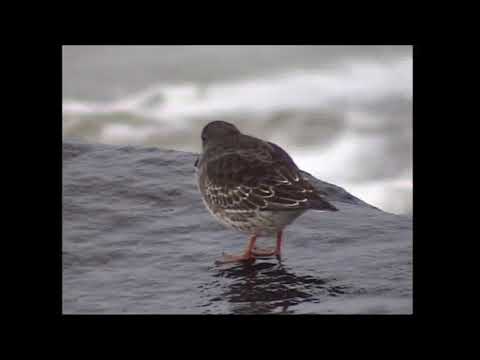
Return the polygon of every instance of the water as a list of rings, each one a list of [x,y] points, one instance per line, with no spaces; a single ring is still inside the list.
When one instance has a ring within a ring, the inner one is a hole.
[[[199,135],[202,127],[211,120],[233,121],[242,131],[277,143],[287,150],[301,168],[325,180],[341,186],[362,199],[386,211],[399,214],[410,214],[412,208],[412,48],[408,46],[64,46],[63,51],[63,132],[65,137],[109,144],[142,145],[196,152],[200,151]]]

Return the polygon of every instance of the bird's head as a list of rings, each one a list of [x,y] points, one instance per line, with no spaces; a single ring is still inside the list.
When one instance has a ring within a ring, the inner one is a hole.
[[[208,148],[213,147],[219,144],[227,144],[233,142],[237,136],[242,133],[232,124],[227,122],[221,121],[213,121],[206,125],[203,129],[201,135],[202,142],[202,146],[204,151]]]

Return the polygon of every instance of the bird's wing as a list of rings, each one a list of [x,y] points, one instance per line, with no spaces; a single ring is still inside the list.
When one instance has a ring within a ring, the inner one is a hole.
[[[206,184],[206,194],[214,204],[225,209],[234,211],[251,210],[296,210],[313,208],[317,209],[334,210],[333,206],[321,198],[313,186],[302,177],[298,168],[281,157],[276,156],[271,152],[276,150],[269,146],[223,154],[210,160],[205,164]]]

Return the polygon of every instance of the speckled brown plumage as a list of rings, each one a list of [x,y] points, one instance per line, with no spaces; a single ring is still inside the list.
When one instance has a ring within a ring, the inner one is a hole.
[[[338,211],[335,207],[323,198],[308,181],[302,177],[299,169],[288,154],[277,145],[242,133],[233,125],[222,121],[214,121],[205,126],[202,132],[203,152],[196,163],[199,188],[206,206],[215,217],[227,226],[252,235],[251,242],[257,236],[277,233],[277,251],[276,255],[280,255],[281,232],[284,228],[307,210],[312,209],[327,211]],[[245,253],[240,260],[251,259],[255,255]]]

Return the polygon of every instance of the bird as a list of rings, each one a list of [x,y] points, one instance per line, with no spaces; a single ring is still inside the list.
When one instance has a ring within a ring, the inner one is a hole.
[[[227,254],[216,263],[245,262],[254,262],[257,257],[275,256],[281,261],[281,255],[284,229],[307,210],[338,211],[336,207],[322,197],[312,184],[302,176],[301,171],[286,151],[276,144],[242,133],[234,124],[217,120],[206,124],[201,132],[202,150],[194,165],[196,169],[198,188],[205,206],[218,221],[228,227],[246,234],[250,237],[245,250],[240,256]],[[274,250],[261,250],[256,248],[257,237],[276,235],[276,246]]]

